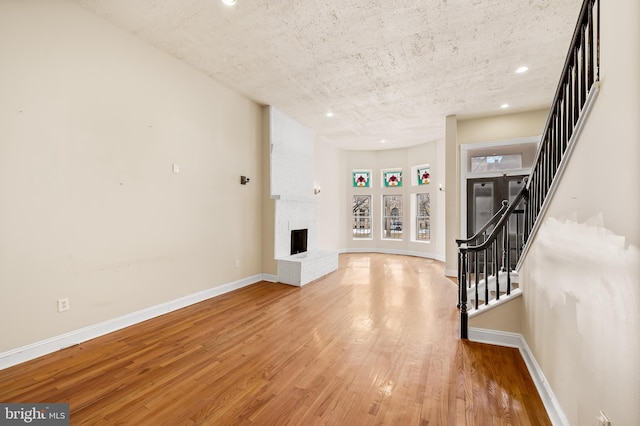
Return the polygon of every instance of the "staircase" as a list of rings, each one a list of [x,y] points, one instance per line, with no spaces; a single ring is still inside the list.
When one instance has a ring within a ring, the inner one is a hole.
[[[474,235],[465,239],[457,239],[458,251],[458,281],[459,285],[458,304],[461,314],[461,338],[467,338],[468,318],[470,310],[479,310],[489,306],[494,305],[507,297],[519,295],[520,291],[515,268],[520,257],[525,240],[525,232],[527,228],[525,210],[522,205],[526,201],[528,192],[528,180],[511,203],[504,199],[501,209]]]
[[[459,288],[457,305],[460,310],[461,338],[468,339],[468,319],[470,314],[500,303],[522,294],[517,276],[517,271],[540,224],[537,219],[544,214],[564,169],[599,88],[599,20],[600,0],[584,0],[560,79],[546,123],[530,175],[526,178],[526,183],[510,205],[506,199],[497,213],[473,236],[455,240],[458,247],[458,278]]]
[[[480,280],[477,286],[471,278],[472,284],[467,291],[468,303],[468,310],[479,310],[484,306],[490,306],[491,302],[496,302],[507,296],[506,289],[500,287],[500,283],[505,283],[508,279],[511,284],[509,290],[509,295],[518,295],[522,293],[519,288],[518,275],[517,271],[511,270],[508,275],[506,271],[499,271],[498,276],[492,275],[485,279]]]

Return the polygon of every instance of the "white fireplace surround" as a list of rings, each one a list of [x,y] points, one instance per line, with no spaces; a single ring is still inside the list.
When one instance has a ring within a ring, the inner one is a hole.
[[[275,200],[274,254],[278,262],[278,281],[287,284],[301,286],[319,278],[337,269],[338,265],[338,256],[336,251],[320,250],[317,245],[317,202],[313,194],[313,132],[309,129],[273,107],[268,107],[269,112],[270,162],[271,197]],[[291,230],[308,228],[307,241],[307,252],[291,256]]]
[[[307,240],[307,250],[310,251],[317,249],[317,206],[315,200],[307,201],[297,200],[275,200],[275,225],[274,229],[275,235],[275,258],[277,259],[289,256],[291,252],[291,230],[298,229],[308,229]]]

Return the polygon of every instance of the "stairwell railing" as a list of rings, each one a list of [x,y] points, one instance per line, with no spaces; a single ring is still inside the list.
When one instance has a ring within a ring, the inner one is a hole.
[[[524,231],[527,241],[532,235],[534,226],[545,205],[548,195],[559,178],[559,173],[564,168],[568,155],[573,147],[574,136],[582,126],[584,112],[590,105],[599,83],[600,52],[600,19],[599,8],[600,0],[584,0],[561,76],[547,120],[529,178],[528,189],[530,198],[526,212],[528,228]]]
[[[458,251],[458,276],[459,298],[458,305],[460,309],[461,325],[461,338],[468,339],[468,312],[469,308],[468,293],[469,289],[473,289],[474,308],[478,309],[480,297],[484,299],[484,304],[488,305],[491,300],[499,300],[502,294],[510,295],[512,288],[511,274],[519,256],[524,242],[524,234],[518,230],[526,229],[526,223],[520,226],[521,221],[526,221],[522,204],[526,205],[528,190],[524,184],[510,205],[507,199],[503,201],[501,208],[483,228],[473,236],[467,239],[457,239]],[[501,272],[506,281],[502,287],[500,280]],[[484,294],[479,294],[482,286]]]

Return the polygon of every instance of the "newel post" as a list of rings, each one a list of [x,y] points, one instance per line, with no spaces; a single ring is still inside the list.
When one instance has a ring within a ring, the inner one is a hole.
[[[463,339],[468,339],[468,323],[467,300],[467,269],[466,271],[467,254],[466,249],[460,249],[461,276],[461,280],[458,282],[461,296],[460,305],[460,337]]]

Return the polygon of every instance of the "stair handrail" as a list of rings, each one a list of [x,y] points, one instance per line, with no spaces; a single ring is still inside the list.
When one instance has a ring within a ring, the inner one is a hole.
[[[468,238],[462,239],[455,239],[456,244],[457,244],[459,248],[461,244],[465,244],[469,242],[473,241],[479,238],[489,227],[497,222],[508,207],[503,203],[500,209],[491,217],[487,223],[476,232],[476,234]]]
[[[533,163],[528,184],[530,199],[528,210],[525,214],[528,224],[525,234],[526,241],[537,231],[539,213],[545,212],[547,196],[557,181],[556,177],[564,165],[563,158],[572,148],[572,134],[582,126],[584,107],[590,107],[593,94],[597,94],[600,75],[600,0],[584,0],[581,7],[553,100]]]
[[[495,224],[502,216],[508,207],[503,203],[500,208],[478,232],[474,235],[468,238],[462,239],[456,239],[455,241],[459,250],[462,244],[466,244],[472,241],[474,241],[481,237],[490,226]],[[461,269],[462,263],[458,261],[457,275],[458,283],[462,282]],[[458,301],[457,306],[459,309],[461,305],[462,295],[460,285],[459,287],[458,294]]]
[[[584,0],[578,17],[578,22],[574,30],[569,49],[569,54],[574,49],[581,36],[581,31],[584,31],[584,24],[594,19],[589,12],[589,8],[593,8],[597,0]],[[563,85],[567,80],[568,75],[575,59],[573,55],[568,54],[565,60],[559,82],[556,89],[551,105],[554,106],[558,105],[563,96]],[[545,123],[542,140],[544,141],[544,137],[552,126],[553,114],[550,113]],[[595,66],[589,75],[592,79],[591,83],[599,80],[599,67]],[[539,160],[543,146],[542,142],[536,153],[533,164],[537,164]],[[596,51],[596,63],[599,64],[599,47]],[[599,36],[596,36],[596,37],[599,42]]]

